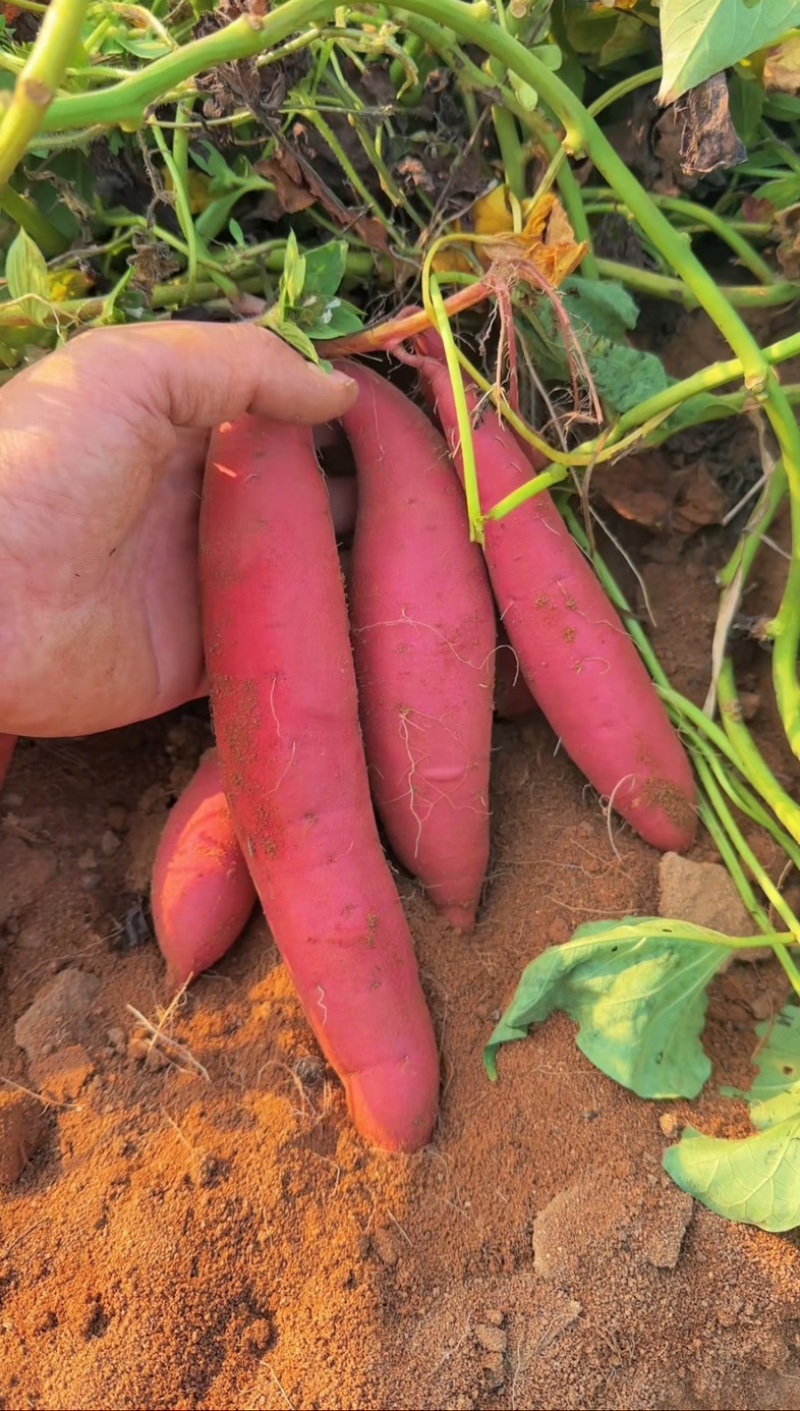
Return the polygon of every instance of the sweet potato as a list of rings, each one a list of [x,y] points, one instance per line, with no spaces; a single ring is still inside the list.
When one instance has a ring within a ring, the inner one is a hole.
[[[0,789],[2,789],[6,773],[11,761],[17,742],[17,736],[9,734],[0,734]]]
[[[471,544],[463,494],[443,439],[420,408],[384,378],[362,366],[348,362],[341,367],[359,386],[359,400],[343,419],[357,468],[359,506],[353,548],[350,613],[363,730],[373,796],[392,849],[403,866],[420,880],[434,903],[454,925],[468,929],[474,922],[489,858],[489,780],[494,674],[495,618],[493,599],[478,545]]]
[[[205,648],[221,772],[237,834],[271,928],[323,1052],[341,1077],[355,1124],[368,1140],[391,1149],[415,1150],[429,1140],[438,1103],[438,1052],[421,986],[407,921],[377,833],[359,724],[357,694],[345,599],[328,498],[309,429],[246,417],[217,431],[210,446],[201,512],[200,571]]]
[[[220,960],[240,936],[257,898],[236,834],[221,782],[217,752],[213,748],[205,753],[195,774],[168,815],[155,858],[151,890],[151,904],[157,942],[167,962],[167,985],[172,992]]]
[[[571,757],[589,781],[647,842],[662,850],[685,851],[693,842],[696,830],[695,789],[690,764],[639,655],[586,559],[568,532],[549,494],[541,493],[501,520],[486,523],[485,556],[502,621],[519,658],[521,669],[535,699]],[[473,416],[473,437],[482,505],[486,511],[536,473],[509,429],[491,406],[479,414],[476,388],[467,383],[467,395]],[[417,344],[423,355],[419,369],[424,395],[441,423],[462,475],[455,404],[450,379],[435,342],[423,336]]]

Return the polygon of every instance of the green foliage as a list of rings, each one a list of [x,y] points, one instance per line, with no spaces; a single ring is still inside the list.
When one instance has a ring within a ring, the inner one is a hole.
[[[631,295],[619,284],[609,281],[600,282],[572,276],[562,287],[561,300],[573,334],[579,342],[595,386],[608,416],[613,419],[666,388],[670,381],[661,362],[655,354],[633,348],[626,341],[627,335],[636,325],[638,309]],[[567,381],[570,375],[568,353],[552,302],[543,297],[538,300],[535,317],[531,321],[535,343],[533,355],[541,375],[555,381]]]
[[[531,1025],[542,1023],[557,1009],[566,1011],[579,1025],[577,1045],[600,1070],[640,1096],[650,1098],[695,1097],[710,1075],[710,1063],[699,1041],[706,1015],[706,986],[728,954],[721,938],[698,927],[651,918],[630,918],[618,923],[598,922],[581,926],[567,944],[547,950],[526,968],[511,1002],[492,1034],[483,1056],[489,1077],[496,1078],[496,1051],[504,1044],[524,1037]]]
[[[758,1035],[764,1046],[757,1050],[758,1074],[749,1093],[729,1092],[732,1097],[748,1097],[755,1135],[736,1140],[706,1137],[692,1127],[685,1129],[680,1142],[666,1151],[663,1164],[675,1183],[722,1217],[778,1233],[800,1226],[800,1009],[790,1005],[775,1019],[758,1026]]]
[[[332,241],[302,253],[292,231],[287,242],[277,304],[265,314],[264,323],[313,361],[319,361],[313,341],[331,339],[359,331],[363,325],[359,312],[339,296],[338,292],[346,271],[348,247],[346,241]]]

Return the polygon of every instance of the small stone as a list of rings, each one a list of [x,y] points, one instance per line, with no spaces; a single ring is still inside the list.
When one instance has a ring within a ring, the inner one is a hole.
[[[254,1356],[261,1357],[268,1351],[274,1339],[274,1332],[270,1320],[266,1318],[257,1318],[247,1329],[245,1335],[245,1346]]]
[[[100,840],[100,849],[104,857],[108,858],[114,855],[121,845],[121,841],[118,836],[112,829],[108,828],[103,833]]]
[[[171,1060],[165,1051],[156,1044],[149,1046],[148,1051],[145,1057],[145,1067],[149,1070],[155,1072],[160,1072],[170,1066]]]
[[[743,690],[739,692],[739,702],[741,709],[742,717],[745,722],[752,721],[758,713],[761,705],[761,696],[759,692]]]
[[[776,1002],[775,996],[769,993],[762,993],[749,1000],[748,1006],[754,1018],[758,1021],[770,1019],[780,1010],[781,1004]]]
[[[86,1083],[94,1074],[95,1068],[83,1046],[76,1044],[61,1048],[48,1057],[31,1064],[31,1076],[43,1098],[60,1103],[67,1103],[75,1100]]]
[[[505,1373],[503,1354],[489,1352],[481,1360],[481,1364],[487,1386],[492,1389],[496,1389],[503,1384]]]
[[[22,1173],[30,1158],[40,1147],[44,1138],[45,1129],[44,1114],[40,1103],[30,1094],[14,1091],[0,1091],[0,1189],[12,1186]]]
[[[671,1137],[677,1134],[681,1126],[680,1120],[674,1112],[669,1111],[661,1114],[659,1118],[659,1126],[664,1136]]]
[[[507,1333],[503,1328],[487,1323],[483,1323],[475,1325],[474,1332],[477,1341],[486,1350],[493,1353],[504,1353],[507,1346]]]
[[[129,825],[129,817],[128,810],[121,805],[111,805],[107,811],[106,816],[106,821],[110,829],[118,833],[126,831]]]
[[[126,1035],[124,1030],[118,1026],[108,1029],[106,1037],[109,1045],[115,1051],[120,1052],[126,1047]]]
[[[390,1267],[394,1266],[398,1258],[398,1250],[393,1236],[387,1229],[379,1229],[372,1235],[372,1246],[376,1254],[382,1263]]]
[[[88,849],[81,854],[77,860],[77,866],[80,870],[85,871],[94,870],[97,866],[97,860],[96,855],[92,849]]]
[[[33,1002],[16,1023],[14,1032],[16,1043],[25,1050],[30,1064],[38,1062],[58,1049],[82,1041],[88,1028],[87,1015],[100,985],[97,976],[74,967],[69,967],[61,971],[38,992]]]
[[[500,1309],[491,1309],[485,1313],[485,1322],[495,1327],[501,1327],[505,1321],[505,1315]]]
[[[452,1402],[453,1411],[474,1411],[475,1402],[467,1393],[460,1393]]]
[[[651,1214],[646,1226],[643,1251],[644,1257],[654,1268],[674,1270],[678,1262],[685,1234],[693,1215],[694,1204],[691,1195],[671,1186],[662,1191],[658,1212]]]
[[[674,853],[667,853],[662,857],[659,869],[659,915],[667,919],[682,920],[719,931],[729,936],[749,935],[752,929],[752,924],[734,884],[725,868],[717,864],[693,862]]]

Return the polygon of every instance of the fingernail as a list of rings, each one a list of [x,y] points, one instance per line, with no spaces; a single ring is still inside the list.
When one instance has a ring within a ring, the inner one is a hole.
[[[342,372],[334,369],[330,372],[325,374],[327,380],[344,389],[350,390],[356,386],[354,379]]]

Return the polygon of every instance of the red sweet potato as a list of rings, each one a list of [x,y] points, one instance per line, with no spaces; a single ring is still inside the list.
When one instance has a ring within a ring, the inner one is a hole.
[[[157,942],[167,962],[167,984],[172,992],[219,961],[238,939],[256,903],[256,894],[235,831],[221,782],[217,752],[213,748],[205,753],[195,774],[171,810],[162,834],[153,867],[151,903]]]
[[[535,699],[571,757],[592,784],[647,842],[662,850],[685,851],[693,842],[696,830],[695,788],[689,761],[635,647],[586,559],[568,532],[549,494],[541,493],[502,519],[486,524],[485,556],[503,625],[519,657],[520,667]],[[487,510],[536,474],[510,430],[490,406],[477,415],[478,397],[474,386],[466,384],[473,417],[473,437],[482,507]],[[419,369],[424,395],[440,421],[462,475],[456,410],[449,376],[435,343],[422,337],[417,344],[424,355]]]
[[[480,549],[470,541],[463,494],[443,439],[420,408],[384,378],[359,364],[347,363],[341,366],[359,385],[359,399],[343,419],[357,468],[359,506],[353,548],[350,613],[363,730],[373,796],[392,849],[403,866],[421,881],[431,899],[454,925],[469,928],[474,922],[489,856],[489,779],[496,633],[494,605]]]
[[[221,772],[239,840],[270,925],[320,1045],[343,1082],[354,1121],[367,1140],[392,1149],[416,1150],[430,1138],[438,1105],[438,1053],[402,906],[378,837],[358,719],[358,703],[345,599],[328,498],[309,429],[246,417],[214,434],[209,453],[201,514],[200,567],[205,647]]]

